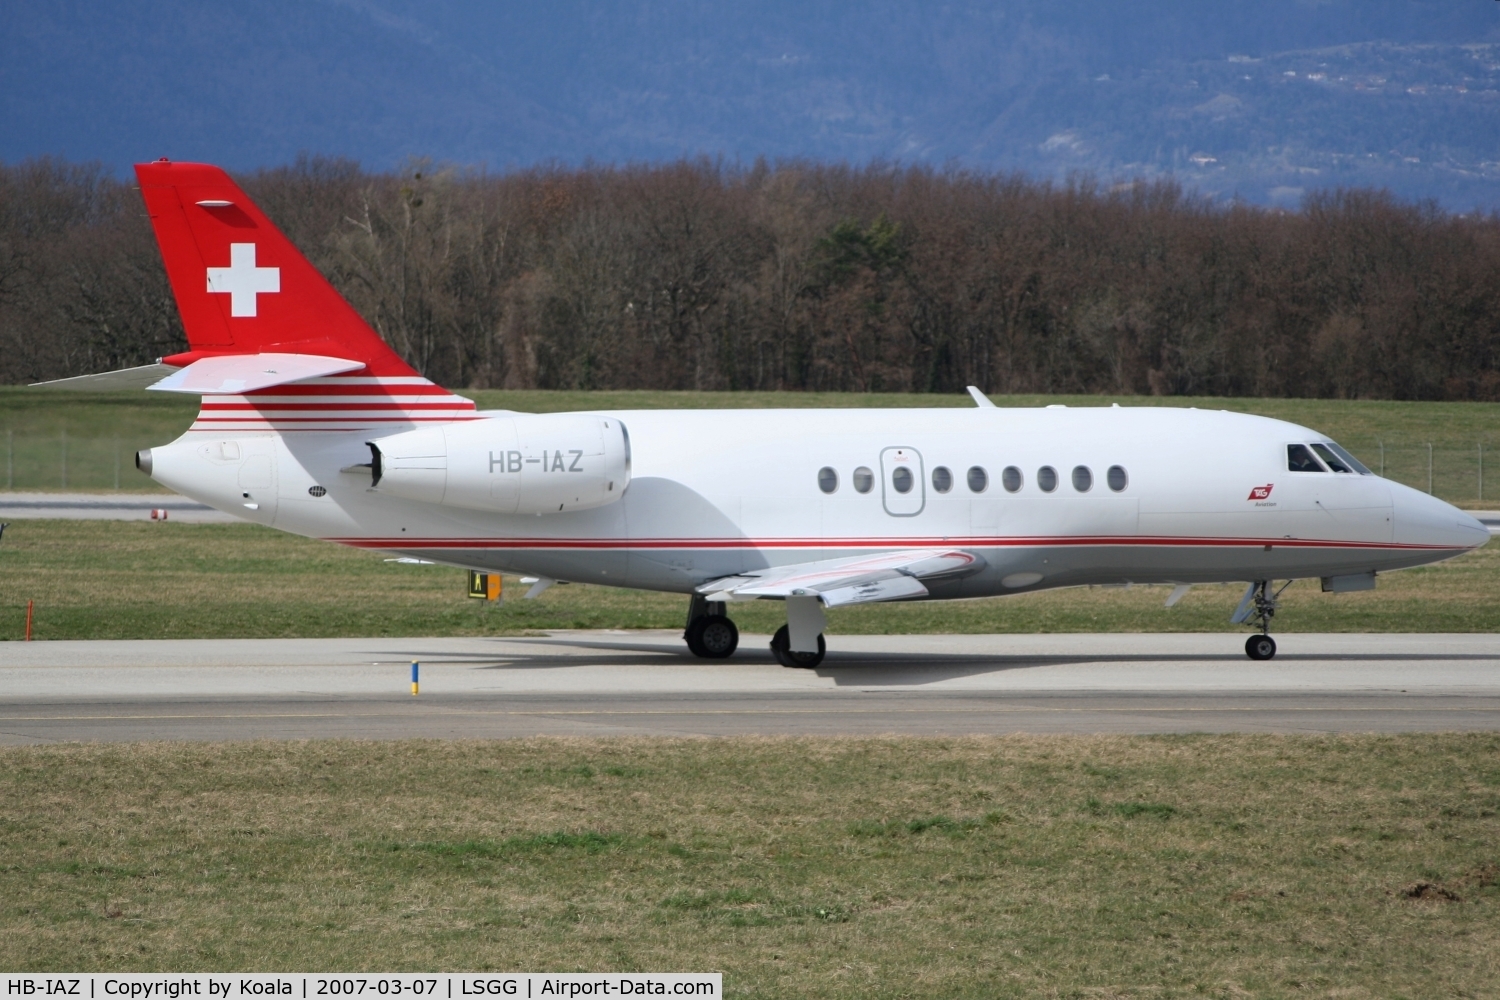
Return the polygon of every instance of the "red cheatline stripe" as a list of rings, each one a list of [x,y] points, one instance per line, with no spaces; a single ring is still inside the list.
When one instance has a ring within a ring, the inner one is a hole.
[[[366,411],[383,412],[408,410],[417,412],[444,411],[465,411],[473,408],[445,402],[423,403],[362,403],[358,402],[344,403],[321,402],[277,403],[205,403],[201,407],[201,412],[261,412],[265,413],[288,412],[333,412]]]
[[[366,396],[362,394],[350,394],[350,396],[225,396],[204,400],[204,406],[240,406],[251,405],[259,409],[268,406],[304,406],[308,408],[325,403],[340,403],[345,406],[418,406],[445,405],[468,412],[469,404],[449,396]]]
[[[251,391],[243,394],[249,396],[262,394],[281,395],[393,394],[410,395],[455,395],[443,388],[430,383],[426,384],[359,383],[339,384],[325,382],[317,384],[291,383]]]
[[[288,430],[315,429],[323,430],[339,427],[357,430],[380,424],[436,422],[441,423],[480,419],[476,417],[445,416],[437,417],[404,416],[360,418],[356,417],[296,418],[280,416],[273,418],[199,418],[189,429],[202,429],[206,427],[218,427],[226,429],[239,429],[269,427],[284,428]]]
[[[280,424],[220,426],[216,425],[193,426],[188,429],[188,433],[199,433],[207,435],[220,435],[250,431],[268,430],[289,435],[370,432],[392,426],[399,427],[401,424],[377,425],[365,423],[354,425],[345,424],[306,426],[285,426]]]
[[[394,391],[383,391],[379,388],[356,391],[331,392],[327,391],[303,392],[283,392],[280,387],[252,393],[237,393],[206,397],[204,401],[209,403],[234,402],[273,402],[283,400],[302,403],[314,403],[320,401],[343,402],[362,399],[385,401],[411,400],[421,402],[441,401],[463,406],[473,406],[472,401],[446,393],[433,393]]]
[[[355,547],[417,549],[572,549],[613,550],[710,549],[910,549],[940,546],[955,548],[1068,547],[1256,547],[1444,551],[1466,551],[1462,546],[1322,540],[1108,536],[1082,537],[958,538],[936,539],[592,539],[539,538],[379,538],[335,537],[324,539]]]

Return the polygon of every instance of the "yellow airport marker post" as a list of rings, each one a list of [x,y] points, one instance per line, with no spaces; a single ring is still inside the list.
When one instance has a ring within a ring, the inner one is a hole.
[[[418,697],[419,691],[419,662],[415,660],[411,661],[411,694]]]

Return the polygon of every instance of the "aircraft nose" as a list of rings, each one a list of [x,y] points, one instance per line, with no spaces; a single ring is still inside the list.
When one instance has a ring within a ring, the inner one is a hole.
[[[1489,529],[1469,514],[1435,497],[1408,487],[1392,484],[1394,539],[1397,543],[1470,549],[1477,548],[1487,543],[1490,537]]]

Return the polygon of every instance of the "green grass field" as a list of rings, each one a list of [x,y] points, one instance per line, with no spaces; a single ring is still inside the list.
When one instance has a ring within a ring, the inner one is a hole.
[[[875,739],[559,740],[472,742],[79,745],[0,749],[0,967],[11,970],[722,970],[728,997],[1495,997],[1500,977],[1500,736],[1441,736]]]
[[[1419,489],[1427,489],[1430,445],[1433,493],[1465,506],[1480,506],[1481,449],[1500,443],[1500,403],[1477,403],[1076,396],[995,396],[1001,406],[1070,405],[1162,405],[1236,410],[1291,420],[1325,432],[1355,452],[1368,466]],[[112,490],[117,477],[121,490],[150,491],[160,487],[133,470],[134,451],[173,440],[193,420],[198,400],[148,392],[85,393],[0,386],[0,448],[6,448],[0,488]],[[480,390],[467,393],[482,407],[537,412],[614,408],[687,408],[973,406],[967,395],[895,394],[675,392],[642,391],[594,392]],[[1500,459],[1495,459],[1490,502],[1500,506]]]
[[[0,543],[0,640],[23,638],[26,601],[35,604],[34,635],[39,639],[469,635],[515,634],[554,628],[682,628],[686,597],[583,585],[555,586],[533,602],[519,599],[525,588],[509,578],[502,604],[468,600],[464,572],[450,567],[390,564],[379,554],[301,538],[253,525],[192,525],[179,523],[26,520],[13,522]],[[1239,586],[1197,587],[1173,609],[1163,609],[1167,587],[1081,588],[984,600],[870,605],[830,610],[829,634],[1163,631],[1243,632],[1227,621],[1242,592]],[[1500,545],[1491,545],[1448,563],[1384,575],[1374,593],[1321,594],[1316,581],[1298,583],[1285,592],[1275,631],[1500,631]],[[786,620],[780,602],[754,602],[734,607],[734,619],[747,632],[770,633]]]

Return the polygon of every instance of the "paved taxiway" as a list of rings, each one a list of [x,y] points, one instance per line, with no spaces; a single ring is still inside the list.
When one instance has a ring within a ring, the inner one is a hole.
[[[833,636],[828,657],[817,671],[788,670],[773,663],[762,636],[747,636],[731,661],[697,661],[687,654],[677,633],[661,632],[558,632],[545,637],[0,643],[0,744],[81,740],[305,738],[508,737],[533,735],[946,734],[1027,732],[1366,731],[1500,730],[1500,637],[1489,635],[1281,635],[1281,654],[1268,664],[1248,661],[1238,634]],[[421,661],[421,695],[409,695],[410,660]]]

